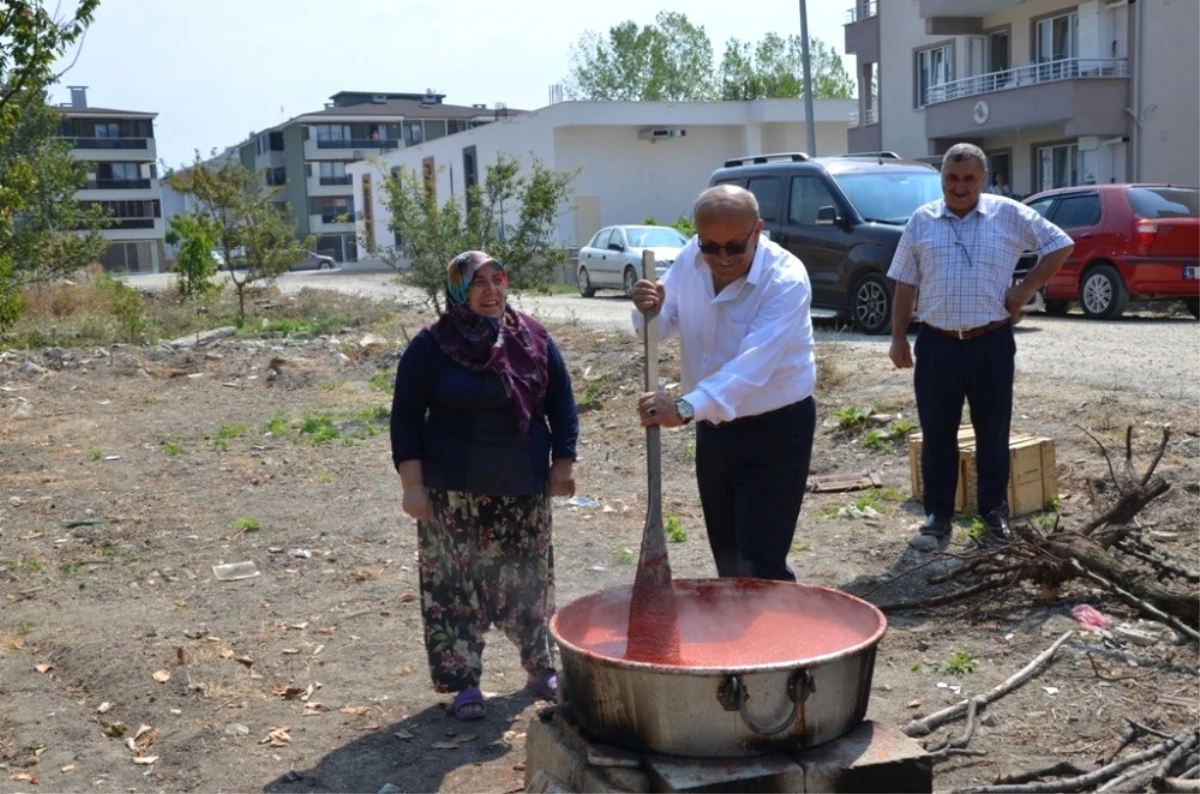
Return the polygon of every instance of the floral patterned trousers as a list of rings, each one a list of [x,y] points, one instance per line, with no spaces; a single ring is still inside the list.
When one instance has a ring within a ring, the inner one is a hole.
[[[429,489],[432,517],[418,524],[420,583],[425,640],[432,679],[437,692],[457,692],[480,684],[485,633],[492,624],[499,626],[519,649],[522,664],[531,677],[539,677],[553,670],[548,621],[554,609],[554,577],[550,503],[547,495],[517,496],[495,496]]]

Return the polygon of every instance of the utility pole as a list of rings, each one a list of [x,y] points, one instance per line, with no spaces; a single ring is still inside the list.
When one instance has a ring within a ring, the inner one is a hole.
[[[808,149],[807,154],[811,157],[817,154],[816,147],[815,124],[813,105],[808,25],[806,0],[799,0],[802,43],[803,81]]]

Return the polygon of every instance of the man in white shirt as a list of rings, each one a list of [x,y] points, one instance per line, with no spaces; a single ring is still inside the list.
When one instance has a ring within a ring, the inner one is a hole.
[[[960,142],[944,153],[942,165],[943,198],[919,207],[907,223],[887,274],[895,283],[890,357],[896,368],[914,367],[907,331],[919,291],[921,328],[916,337],[914,383],[918,415],[923,437],[921,459],[925,523],[910,544],[919,550],[932,551],[950,536],[958,474],[958,432],[965,398],[975,434],[979,511],[991,536],[1005,541],[1009,538],[1007,491],[1009,476],[1009,447],[1016,351],[1012,320],[1064,262],[1074,248],[1071,238],[1033,209],[997,195],[982,193],[987,177],[986,156],[978,146]],[[1024,250],[1038,251],[1041,260],[1017,286],[1012,285],[1013,272]]]
[[[719,576],[796,580],[787,562],[806,486],[816,418],[814,396],[816,376],[809,279],[801,260],[761,236],[763,225],[753,193],[725,184],[703,191],[693,208],[697,234],[684,247],[661,282],[639,281],[634,289],[634,327],[641,331],[643,312],[659,306],[658,324],[663,339],[680,334],[682,398],[661,390],[643,395],[638,408],[642,426],[676,427],[696,419],[696,465],[698,485],[708,536]]]

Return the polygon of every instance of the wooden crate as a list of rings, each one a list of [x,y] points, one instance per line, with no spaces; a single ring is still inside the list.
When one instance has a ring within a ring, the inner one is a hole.
[[[1010,470],[1007,495],[1011,516],[1019,516],[1043,510],[1058,496],[1055,447],[1052,439],[1014,433],[1010,435]],[[955,511],[964,514],[974,514],[978,512],[977,490],[976,445],[972,427],[960,427],[958,435],[959,455],[959,473],[955,497]],[[921,500],[923,483],[920,466],[921,432],[915,432],[909,436],[909,458],[913,497]]]

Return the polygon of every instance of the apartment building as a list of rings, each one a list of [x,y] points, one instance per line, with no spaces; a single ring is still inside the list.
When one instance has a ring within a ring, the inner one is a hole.
[[[1192,0],[959,0],[857,0],[847,14],[844,49],[856,58],[860,105],[851,117],[850,150],[893,150],[906,156],[934,160],[956,141],[974,142],[989,154],[992,174],[1003,173],[1018,195],[1068,185],[1131,181],[1200,183],[1200,103],[1194,86],[1200,73],[1200,56],[1194,42],[1200,25],[1200,3]]]
[[[103,206],[111,221],[101,234],[110,244],[101,258],[102,265],[109,270],[123,272],[160,272],[164,259],[164,224],[161,208],[161,186],[157,171],[154,132],[155,113],[88,107],[86,87],[71,86],[69,102],[60,108],[63,117],[58,137],[71,142],[71,155],[87,164],[87,183],[75,194],[82,204]]]
[[[383,93],[344,91],[334,95],[322,110],[300,115],[273,127],[253,134],[236,148],[242,164],[249,169],[262,172],[266,184],[280,188],[278,200],[289,205],[299,236],[317,235],[317,250],[342,262],[357,261],[356,219],[358,212],[347,165],[356,161],[384,156],[396,150],[474,128],[512,113],[500,103],[493,110],[482,104],[462,106],[444,104],[445,95],[429,91],[422,93]]]

